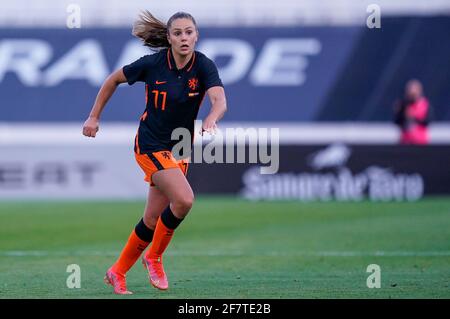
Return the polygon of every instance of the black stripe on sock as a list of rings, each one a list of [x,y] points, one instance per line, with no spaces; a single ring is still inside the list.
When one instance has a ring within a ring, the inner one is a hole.
[[[137,225],[136,224],[135,231],[136,235],[142,240],[147,242],[151,242],[153,238],[154,231],[146,226],[143,220],[143,218],[141,218],[141,219]]]
[[[161,215],[161,220],[166,227],[173,230],[176,229],[183,220],[176,217],[171,210],[169,205],[163,212]]]

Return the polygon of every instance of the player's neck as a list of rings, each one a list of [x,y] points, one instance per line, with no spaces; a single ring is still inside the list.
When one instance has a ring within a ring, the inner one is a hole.
[[[184,56],[176,54],[172,49],[171,52],[174,58],[174,60],[176,64],[177,69],[181,69],[185,67],[186,65],[190,60],[193,54],[193,52],[189,53],[189,54]]]

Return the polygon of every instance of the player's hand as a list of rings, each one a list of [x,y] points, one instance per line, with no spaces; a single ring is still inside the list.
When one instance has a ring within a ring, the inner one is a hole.
[[[203,121],[202,126],[202,128],[200,132],[200,133],[202,136],[204,131],[205,133],[205,131],[212,135],[215,135],[216,133],[217,128],[216,121],[209,118],[207,118]]]
[[[90,117],[85,121],[85,122],[83,126],[83,135],[88,137],[92,137],[94,138],[99,129],[99,123],[98,119]]]

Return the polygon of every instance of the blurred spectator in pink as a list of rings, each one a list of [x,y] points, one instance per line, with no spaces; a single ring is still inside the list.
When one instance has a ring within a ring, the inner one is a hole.
[[[394,110],[395,117],[394,122],[400,127],[401,131],[400,144],[428,144],[429,140],[428,127],[430,120],[430,115],[431,111],[428,99],[424,96],[422,83],[416,79],[410,79],[405,86],[405,93],[403,99],[395,103]]]

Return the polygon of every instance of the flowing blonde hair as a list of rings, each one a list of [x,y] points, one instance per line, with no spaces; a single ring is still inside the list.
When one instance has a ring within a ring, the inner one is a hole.
[[[147,10],[145,10],[139,15],[139,19],[135,21],[133,27],[132,34],[143,41],[144,45],[153,48],[166,48],[170,47],[167,37],[169,33],[169,30],[174,20],[183,18],[190,19],[193,23],[197,30],[197,25],[195,19],[191,14],[184,12],[178,12],[171,16],[166,24],[155,17]]]

